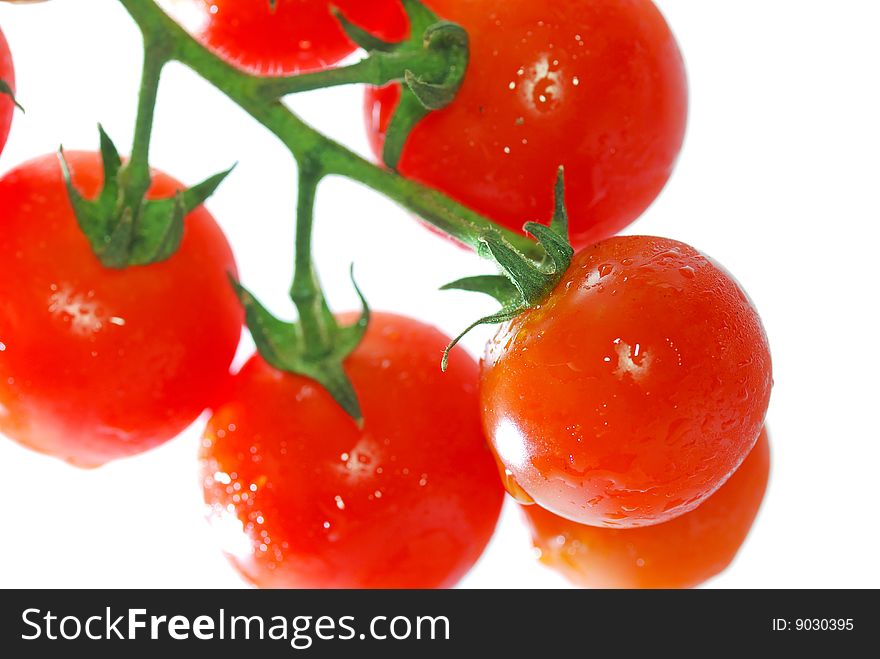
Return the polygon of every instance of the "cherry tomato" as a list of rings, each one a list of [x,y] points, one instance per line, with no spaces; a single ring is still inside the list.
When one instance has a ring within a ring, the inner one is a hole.
[[[0,79],[8,85],[14,92],[15,82],[13,64],[11,54],[6,40],[1,29],[0,29]],[[11,98],[7,94],[0,93],[0,152],[1,154],[7,140],[12,120],[14,108],[14,104]]]
[[[479,366],[461,350],[454,351],[447,374],[439,371],[437,359],[448,339],[439,332],[412,319],[381,313],[374,315],[364,341],[344,363],[364,408],[364,426],[360,429],[318,385],[303,377],[277,371],[255,355],[236,377],[230,399],[217,410],[206,431],[201,453],[205,497],[212,526],[221,533],[225,551],[236,568],[250,581],[261,587],[312,588],[428,588],[453,586],[478,559],[494,531],[504,494],[481,429],[477,391]]]
[[[408,35],[408,22],[400,0],[278,0],[273,10],[269,0],[188,0],[190,4],[195,3],[202,12],[201,25],[195,29],[195,37],[230,63],[257,75],[287,75],[326,68],[355,51],[356,47],[348,38],[331,12],[332,7],[338,8],[351,22],[381,38],[391,42],[403,40]]]
[[[226,276],[236,271],[233,256],[226,239],[208,211],[200,207],[186,218],[185,233],[179,251],[165,262],[120,270],[105,269],[95,256],[71,209],[57,156],[53,154],[31,161],[6,174],[0,181],[0,339],[0,431],[24,445],[86,468],[147,450],[175,436],[196,419],[228,380],[228,370],[240,337],[243,314]],[[103,171],[99,154],[76,152],[67,154],[76,188],[86,197],[94,197],[102,186]],[[150,198],[169,197],[183,186],[166,175],[154,171]]]
[[[541,551],[541,560],[577,585],[589,588],[692,588],[723,571],[732,561],[749,533],[764,497],[770,469],[770,451],[766,432],[762,432],[757,444],[740,467],[720,489],[694,510],[669,522],[645,528],[631,529],[606,529],[578,524],[552,514],[537,506],[524,507],[535,545]]]
[[[547,219],[552,215],[554,182],[558,166],[565,165],[568,184],[567,198],[572,224],[572,242],[577,248],[613,235],[641,215],[664,187],[682,145],[687,115],[687,84],[680,51],[662,15],[650,0],[557,0],[549,4],[532,0],[426,0],[437,13],[464,26],[470,34],[471,63],[457,97],[449,107],[428,116],[409,134],[398,169],[404,175],[440,190],[516,232],[526,221]],[[365,114],[372,147],[377,156],[383,149],[385,132],[399,98],[399,85],[366,91]]]
[[[480,382],[485,429],[514,492],[572,521],[598,526],[634,527],[661,523],[690,511],[718,489],[751,450],[762,428],[772,386],[771,363],[767,338],[757,313],[737,282],[717,264],[687,245],[669,239],[634,236],[608,239],[576,254],[571,266],[545,303],[502,326],[487,348]]]

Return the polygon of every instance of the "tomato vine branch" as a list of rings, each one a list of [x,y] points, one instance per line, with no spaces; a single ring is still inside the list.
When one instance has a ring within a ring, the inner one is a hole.
[[[525,235],[500,228],[491,220],[437,191],[407,179],[367,161],[309,126],[279,100],[266,97],[273,80],[243,72],[228,64],[200,44],[158,6],[154,0],[119,0],[140,28],[147,43],[160,44],[166,49],[168,59],[179,61],[205,79],[271,131],[291,152],[298,162],[309,156],[320,161],[326,175],[340,175],[373,188],[407,209],[417,214],[443,232],[476,250],[480,250],[480,237],[487,230],[497,230],[512,246],[538,259],[542,255],[535,243]]]

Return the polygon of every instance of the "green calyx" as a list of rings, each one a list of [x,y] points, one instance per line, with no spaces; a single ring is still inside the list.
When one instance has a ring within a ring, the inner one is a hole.
[[[348,326],[340,326],[322,297],[318,301],[320,308],[317,318],[302,313],[299,321],[290,323],[275,318],[252,294],[233,278],[230,279],[246,312],[246,321],[261,356],[272,366],[280,370],[299,374],[314,380],[327,390],[334,399],[356,423],[362,424],[362,413],[356,393],[343,367],[343,360],[355,350],[365,334],[369,322],[370,312],[367,302],[355,281],[352,268],[351,279],[362,305],[362,312],[357,322]],[[318,328],[322,337],[320,342],[311,337]]]
[[[11,86],[4,80],[0,78],[0,95],[4,95],[8,96],[16,107],[23,112],[25,111],[21,105],[17,100]]]
[[[450,351],[468,332],[480,325],[506,322],[539,305],[547,298],[569,268],[574,252],[568,238],[568,220],[564,200],[564,173],[560,166],[555,187],[555,209],[553,219],[549,226],[534,222],[525,223],[524,230],[536,238],[544,253],[542,260],[537,262],[528,258],[502,238],[500,234],[491,230],[485,232],[481,238],[480,254],[496,263],[502,274],[464,278],[443,286],[440,290],[459,290],[482,293],[491,296],[499,302],[501,309],[497,312],[479,319],[469,326],[451,342],[444,352],[441,367],[446,370]]]
[[[387,129],[382,159],[389,168],[397,169],[405,142],[413,128],[430,112],[444,108],[453,101],[464,79],[469,59],[469,39],[466,31],[457,24],[440,19],[418,0],[402,0],[410,21],[411,37],[402,43],[389,43],[375,37],[348,21],[339,11],[335,12],[346,33],[355,43],[369,52],[371,57],[389,59],[389,64],[406,59],[423,64],[404,70],[401,98]],[[413,54],[425,54],[422,60],[414,59]]]
[[[176,252],[183,238],[185,217],[210,197],[232,169],[215,175],[197,185],[182,191],[170,198],[151,200],[145,198],[146,186],[127,183],[127,167],[123,163],[115,146],[103,128],[99,126],[101,151],[104,173],[104,186],[95,200],[86,200],[74,186],[66,159],[62,149],[59,155],[68,194],[80,228],[88,239],[93,251],[105,267],[117,269],[160,262],[169,258]]]

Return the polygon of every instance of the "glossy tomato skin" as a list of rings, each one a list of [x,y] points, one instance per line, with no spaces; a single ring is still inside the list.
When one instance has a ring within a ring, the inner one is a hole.
[[[448,339],[432,328],[411,319],[382,313],[374,314],[366,338],[345,363],[359,396],[366,421],[360,430],[321,388],[305,378],[275,370],[255,355],[237,376],[230,399],[217,410],[207,429],[201,452],[205,496],[212,525],[221,531],[229,558],[246,579],[261,587],[312,588],[432,588],[453,586],[478,559],[494,531],[504,494],[481,430],[477,395],[478,365],[461,350],[454,351],[447,374],[440,373],[437,358]]]
[[[87,468],[145,451],[179,434],[210,404],[229,378],[228,370],[239,340],[243,316],[226,276],[236,272],[232,252],[218,225],[203,207],[187,216],[181,249],[166,262],[114,271],[101,266],[79,228],[69,203],[57,156],[51,154],[21,165],[0,180],[0,376],[0,432],[29,447]],[[92,152],[67,152],[75,186],[88,198],[97,194],[103,179],[100,156]],[[169,197],[183,186],[166,175],[155,171],[149,198]]]
[[[1,29],[0,32],[0,79],[7,83],[14,92],[15,86],[15,82],[13,64],[11,54],[6,39]],[[13,116],[14,109],[14,105],[11,99],[6,94],[0,94],[0,152],[1,154],[7,140]]]
[[[764,497],[770,472],[770,450],[767,435],[763,430],[756,445],[739,468],[722,487],[696,509],[669,522],[645,528],[627,529],[608,529],[578,524],[552,514],[537,506],[524,507],[524,512],[543,563],[559,572],[577,586],[589,588],[689,588],[697,586],[726,569],[738,552],[752,527]]]
[[[748,297],[726,271],[691,247],[670,239],[629,236],[612,238],[576,253],[571,267],[544,304],[503,325],[487,349],[482,369],[481,396],[485,429],[514,490],[520,490],[544,508],[576,522],[598,526],[633,527],[662,523],[692,510],[723,484],[752,448],[764,423],[772,382],[769,346],[760,320]]]
[[[203,10],[203,20],[194,33],[200,41],[233,65],[258,75],[287,75],[327,68],[353,52],[357,47],[348,38],[331,12],[331,7],[336,7],[352,22],[380,38],[394,42],[402,40],[408,35],[408,21],[399,0],[278,0],[274,11],[267,0],[188,0]]]
[[[573,244],[578,248],[613,235],[641,215],[666,184],[682,145],[687,117],[687,84],[681,53],[663,17],[650,0],[560,0],[548,3],[525,0],[426,0],[437,13],[464,26],[470,34],[471,63],[459,94],[450,106],[427,117],[409,135],[399,167],[400,173],[444,192],[518,233],[526,221],[547,221],[552,215],[554,182],[558,166],[565,165]],[[399,98],[399,86],[367,90],[365,112],[372,149],[380,156],[388,123]]]

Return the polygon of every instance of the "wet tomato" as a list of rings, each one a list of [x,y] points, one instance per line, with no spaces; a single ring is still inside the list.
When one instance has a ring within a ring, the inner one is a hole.
[[[364,341],[344,364],[359,395],[365,419],[360,429],[319,386],[305,378],[275,370],[255,355],[236,377],[229,400],[218,408],[206,431],[200,456],[209,518],[234,566],[251,582],[262,587],[422,588],[447,587],[456,583],[478,559],[494,531],[504,494],[481,429],[477,388],[479,366],[461,350],[454,351],[447,374],[440,373],[437,359],[449,339],[434,329],[413,320],[388,314],[374,314]]]
[[[278,0],[273,8],[269,0],[187,0],[189,4],[196,4],[201,19],[193,30],[198,39],[230,63],[257,75],[287,75],[326,68],[353,52],[357,47],[348,38],[331,12],[332,7],[338,8],[351,22],[388,41],[400,41],[408,35],[408,21],[399,0],[294,0]]]
[[[695,587],[724,570],[733,560],[751,529],[765,494],[770,468],[770,451],[766,432],[762,432],[756,445],[740,467],[720,489],[694,510],[669,522],[645,528],[631,529],[608,529],[578,524],[552,514],[537,506],[527,506],[524,510],[536,547],[541,551],[541,560],[577,585],[590,588],[684,588]]]
[[[487,349],[482,369],[481,396],[485,428],[513,492],[573,521],[598,526],[635,527],[665,522],[695,508],[729,478],[755,444],[767,410],[772,382],[769,348],[762,324],[748,297],[725,270],[689,246],[669,239],[634,236],[608,239],[576,254],[571,267],[544,304],[503,325]]]
[[[547,219],[552,213],[554,181],[558,166],[565,165],[573,243],[577,248],[613,235],[641,215],[664,187],[682,145],[687,115],[687,86],[683,62],[677,44],[661,14],[650,0],[559,0],[549,3],[526,0],[427,0],[426,4],[442,16],[463,25],[470,35],[471,63],[459,94],[451,105],[421,121],[407,139],[399,166],[400,173],[448,194],[512,230],[520,231],[526,221]],[[388,125],[399,98],[399,86],[368,90],[364,109],[373,151],[380,155]]]
[[[28,447],[86,467],[142,452],[175,436],[198,417],[225,383],[240,336],[243,314],[227,279],[227,272],[235,272],[234,258],[225,237],[208,211],[200,207],[186,218],[185,233],[178,253],[162,263],[119,270],[106,269],[94,255],[71,209],[57,156],[52,154],[29,162],[6,174],[0,182],[0,373],[0,431]],[[95,197],[102,183],[101,157],[95,153],[67,153],[75,185],[85,197]],[[183,187],[166,175],[155,171],[150,198],[169,197]]]
[[[0,30],[0,81],[6,84],[10,91],[14,92],[15,86],[14,72],[12,59],[10,51],[2,30]],[[10,95],[0,92],[0,152],[1,154],[7,140],[12,120],[14,108],[14,104]]]

